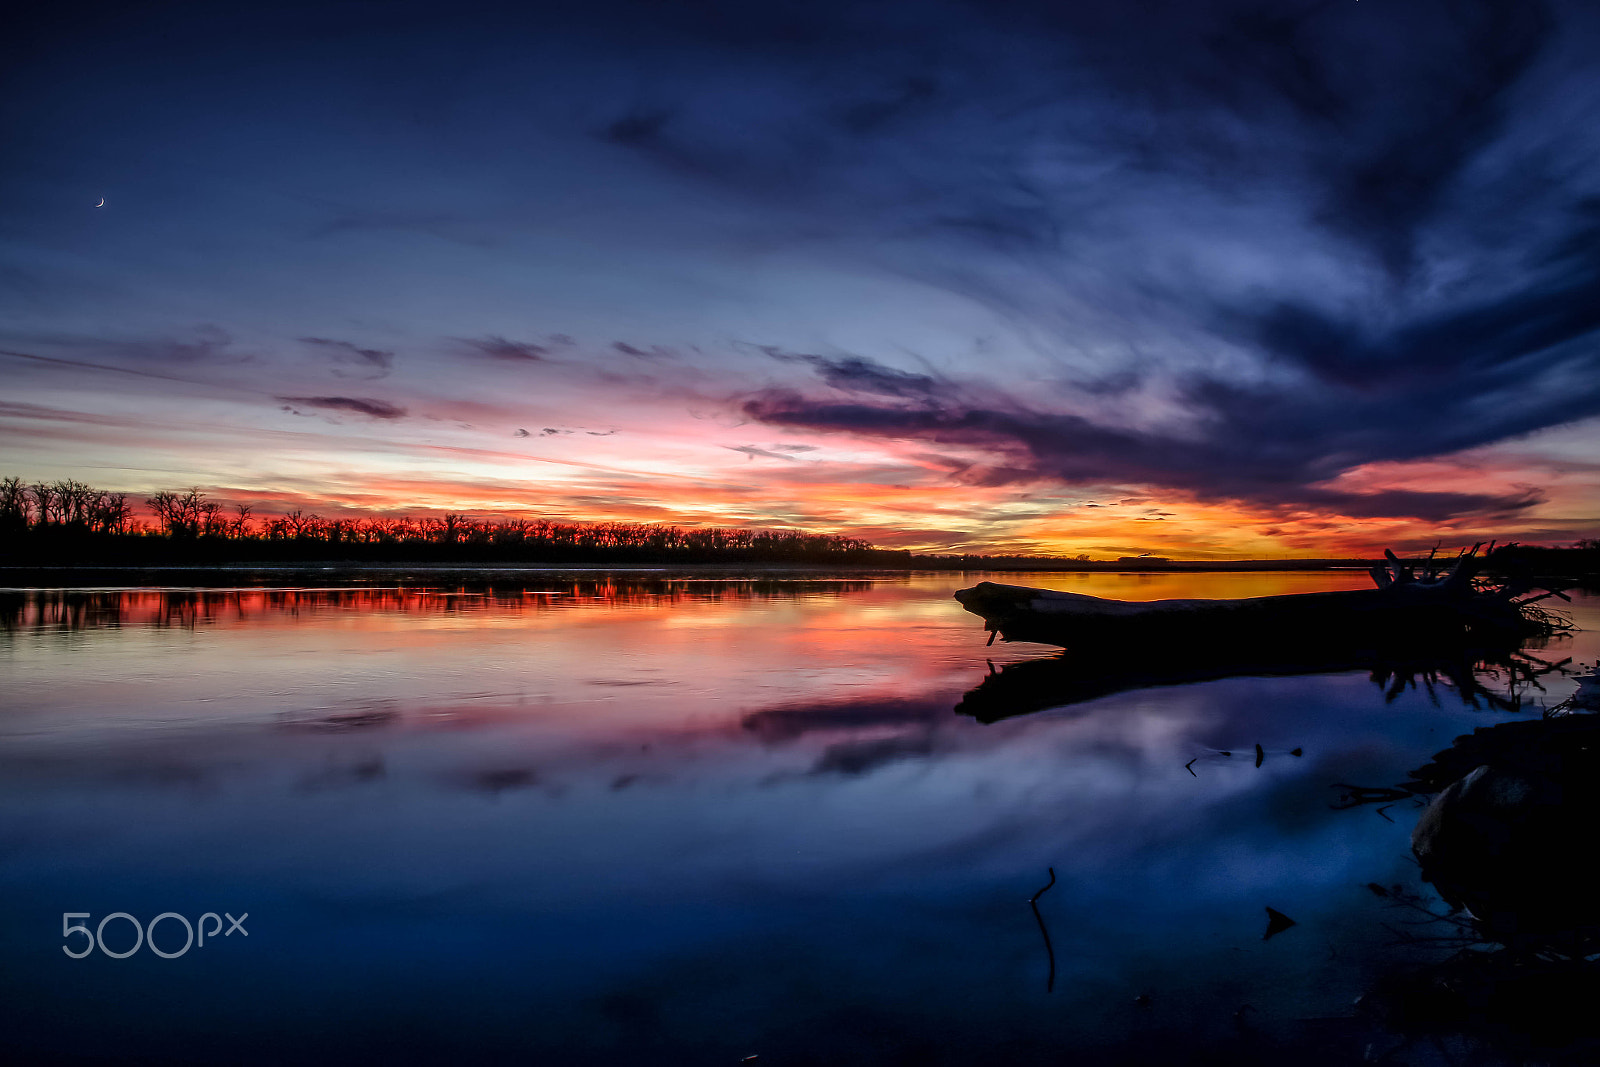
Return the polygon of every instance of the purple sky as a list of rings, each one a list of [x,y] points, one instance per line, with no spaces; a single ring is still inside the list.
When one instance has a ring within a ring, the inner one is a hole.
[[[1582,4],[1351,1],[1331,3],[195,4],[36,5],[0,45],[0,473],[79,480],[137,493],[194,484],[261,509],[535,511],[553,515],[848,529],[887,544],[1108,553],[1295,554],[1495,535],[1559,542],[1600,532],[1600,10]]]

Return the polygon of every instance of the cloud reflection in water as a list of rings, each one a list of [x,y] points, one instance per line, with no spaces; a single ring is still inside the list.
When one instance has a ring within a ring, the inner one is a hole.
[[[492,589],[9,594],[7,710],[0,717],[0,888],[8,914],[45,916],[66,906],[143,913],[237,900],[264,924],[250,955],[206,961],[261,993],[255,1007],[213,1011],[263,1050],[338,1000],[329,1048],[371,1048],[372,1034],[412,1033],[419,1049],[459,1047],[466,1017],[478,1052],[601,1061],[622,1047],[666,1056],[789,1048],[859,1062],[931,1042],[933,1062],[958,1062],[1003,1030],[1019,1062],[1050,1059],[1064,1048],[1128,1052],[1136,1032],[1226,1044],[1239,1003],[1252,1003],[1264,1033],[1311,1015],[1344,1013],[1385,939],[1367,882],[1414,882],[1406,819],[1333,809],[1330,782],[1390,782],[1488,714],[1405,691],[1390,702],[1364,673],[1239,678],[1127,692],[985,725],[952,710],[994,659],[1002,667],[1037,650],[982,648],[981,633],[948,597],[960,576],[760,589],[740,583],[567,584],[563,598]],[[43,926],[5,925],[0,948],[30,980],[5,992],[43,1021],[91,987],[124,1006],[81,1038],[111,1046],[114,1023],[155,1017],[187,971],[153,972],[141,991],[116,972],[62,969]],[[1042,956],[1026,900],[1050,865],[1061,880],[1043,901],[1058,956],[1055,992],[1042,1003]],[[1291,913],[1300,925],[1263,945],[1262,906]],[[1125,594],[1132,576],[1105,576],[1106,592]]]

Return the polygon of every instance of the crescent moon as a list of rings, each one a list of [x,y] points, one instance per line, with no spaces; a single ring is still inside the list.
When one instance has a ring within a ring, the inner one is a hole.
[[[105,204],[105,200],[102,196],[96,205],[93,205],[97,208],[103,207]]]

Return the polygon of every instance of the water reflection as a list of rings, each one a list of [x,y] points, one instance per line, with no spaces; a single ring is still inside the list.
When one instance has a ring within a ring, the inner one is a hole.
[[[1396,783],[1452,736],[1530,712],[1445,698],[1474,684],[1507,698],[1483,662],[1447,665],[1407,686],[1374,685],[1370,664],[1306,675],[1257,672],[1183,684],[1110,687],[1067,707],[983,723],[951,709],[987,674],[1027,676],[1028,648],[984,649],[982,628],[948,598],[965,576],[828,584],[603,586],[426,588],[16,593],[0,643],[0,993],[13,1008],[12,1041],[29,1058],[135,1055],[158,1061],[281,1062],[286,1058],[503,1061],[840,1063],[1117,1062],[1154,1058],[1353,1062],[1382,1027],[1349,1007],[1394,970],[1392,886],[1437,904],[1411,859],[1409,819],[1330,805],[1329,782]],[[248,953],[71,961],[59,952],[62,911],[194,914],[227,907],[253,915]],[[1588,630],[1530,654],[1549,664],[1598,652]],[[1126,597],[1133,577],[1028,577]],[[1545,705],[1562,701],[1576,683],[1558,671],[1538,675]],[[1317,587],[1328,575],[1270,576],[1278,592]],[[1297,923],[1263,942],[1264,907]],[[1438,947],[1402,946],[1416,964],[1437,963]],[[1150,596],[1182,595],[1164,575]]]
[[[1285,652],[1250,648],[1196,655],[1180,649],[1103,651],[1087,654],[1070,651],[1039,659],[1015,662],[991,671],[955,708],[985,724],[1014,716],[1083,703],[1128,690],[1185,685],[1242,676],[1264,677],[1362,672],[1383,689],[1390,700],[1420,684],[1433,699],[1443,689],[1467,705],[1509,712],[1519,710],[1531,692],[1543,692],[1540,679],[1564,668],[1570,659],[1550,662],[1515,644],[1488,646],[1463,643],[1430,647],[1323,647]]]
[[[293,588],[109,590],[47,589],[0,590],[0,631],[76,631],[131,626],[192,628],[230,620],[259,623],[273,616],[295,617],[304,612],[391,613],[486,612],[507,613],[559,610],[598,600],[613,606],[662,605],[696,602],[776,600],[799,597],[840,596],[869,589],[872,581],[832,579],[696,579],[600,577],[513,584],[471,583],[447,588],[432,586]]]

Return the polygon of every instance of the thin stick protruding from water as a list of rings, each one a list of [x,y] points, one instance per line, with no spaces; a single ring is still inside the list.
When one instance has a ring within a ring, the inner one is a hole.
[[[1030,899],[1029,903],[1041,931],[1049,963],[1049,971],[1047,981],[1047,993],[1053,992],[1053,987],[1055,976],[1055,959],[1051,942],[1047,927],[1037,907],[1037,899],[1056,883],[1056,877],[1052,866],[1048,868],[1050,879],[1048,883],[1037,891]]]

